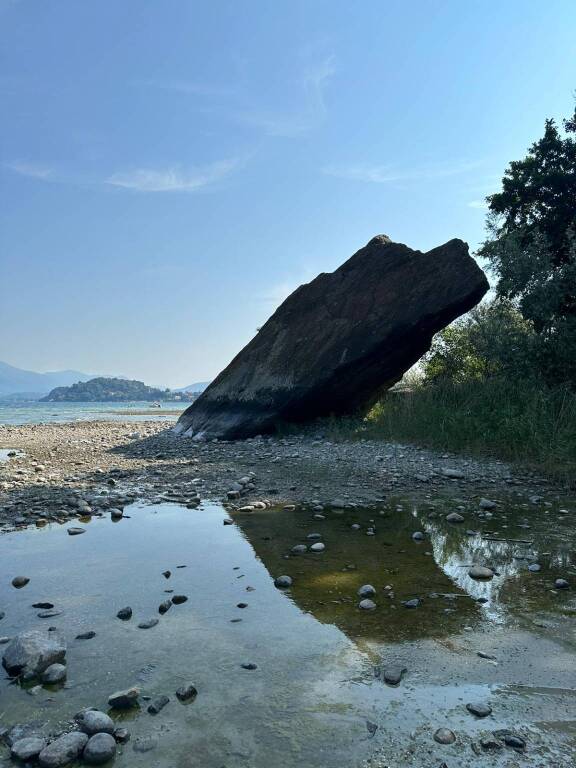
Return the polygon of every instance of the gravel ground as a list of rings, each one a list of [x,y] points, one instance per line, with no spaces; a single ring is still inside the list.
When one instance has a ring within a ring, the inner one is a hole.
[[[236,442],[199,443],[176,435],[164,424],[144,420],[130,423],[100,421],[0,427],[0,448],[17,452],[0,463],[0,525],[7,529],[43,520],[64,520],[104,508],[121,506],[136,499],[153,502],[170,500],[195,505],[199,498],[225,501],[234,507],[264,500],[279,504],[298,503],[348,504],[371,505],[391,495],[426,495],[448,491],[469,498],[500,495],[514,491],[529,495],[555,494],[558,490],[544,479],[524,469],[515,468],[498,461],[483,461],[375,440],[331,442],[318,432],[288,437],[255,438]]]

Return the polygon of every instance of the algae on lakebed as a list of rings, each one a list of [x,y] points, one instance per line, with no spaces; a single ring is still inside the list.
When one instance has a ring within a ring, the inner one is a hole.
[[[116,765],[169,767],[238,765],[253,768],[358,766],[371,756],[373,765],[403,765],[408,749],[413,767],[448,760],[451,767],[467,765],[471,753],[461,751],[486,728],[507,727],[521,731],[528,740],[528,754],[569,766],[576,753],[569,724],[574,717],[574,617],[569,614],[574,592],[550,593],[555,575],[573,575],[574,536],[569,517],[555,510],[502,504],[490,521],[478,522],[467,507],[465,524],[453,526],[443,518],[458,502],[394,501],[373,509],[328,510],[320,521],[306,508],[291,512],[277,509],[232,514],[237,525],[222,525],[227,514],[219,504],[206,504],[194,511],[171,505],[127,507],[121,521],[93,518],[83,536],[68,537],[65,526],[52,525],[0,537],[1,634],[10,635],[33,626],[57,625],[68,636],[68,683],[64,689],[43,690],[34,696],[5,679],[0,680],[0,725],[36,720],[44,730],[52,730],[86,706],[104,707],[111,691],[137,684],[147,696],[169,695],[171,702],[155,717],[140,709],[126,722],[133,739],[116,758]],[[543,568],[539,574],[527,571],[527,546],[466,536],[467,527],[497,531],[501,538],[529,538]],[[486,584],[472,583],[463,567],[479,553],[503,575]],[[173,606],[151,630],[137,629],[138,621],[156,615],[168,588],[188,596],[186,604]],[[393,689],[374,676],[374,667],[399,662],[409,670],[400,687]],[[491,699],[494,711],[489,723],[479,723],[463,709],[466,700]],[[357,608],[357,587],[370,582],[377,588],[377,610],[365,614]],[[316,531],[327,548],[320,554],[290,555],[290,548]],[[439,726],[453,727],[459,739],[454,750],[434,743],[431,735]],[[182,707],[173,693],[187,681],[195,684],[199,693],[194,703]],[[535,611],[552,617],[553,634],[524,624]],[[134,739],[151,734],[158,740],[152,753],[133,752]],[[49,600],[61,615],[40,620],[32,603]],[[283,593],[273,586],[273,578],[285,573],[294,577],[293,588]],[[474,758],[475,766],[499,765],[510,753]],[[131,604],[135,616],[127,623],[114,618],[118,608]],[[23,590],[9,588],[11,578],[19,573],[31,578]],[[400,601],[417,596],[424,599],[418,609],[405,609]],[[477,649],[496,653],[500,665],[478,658]],[[78,633],[95,630],[92,641],[73,640]],[[411,540],[416,529],[427,533],[423,543]],[[375,520],[376,536],[365,536],[370,519]],[[245,661],[258,665],[252,672],[239,666]],[[394,599],[384,597],[386,585],[393,586]],[[528,516],[532,529],[517,528]],[[372,735],[367,721],[380,726]],[[511,685],[521,682],[522,696]],[[489,597],[483,606],[474,598]]]

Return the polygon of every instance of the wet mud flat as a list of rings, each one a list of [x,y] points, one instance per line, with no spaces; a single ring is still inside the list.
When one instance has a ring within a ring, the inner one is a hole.
[[[191,509],[179,504],[125,504],[120,517],[111,510],[63,524],[43,523],[0,535],[0,635],[7,639],[29,629],[55,627],[66,638],[66,679],[64,683],[20,682],[3,673],[0,679],[0,730],[23,724],[48,739],[72,727],[74,714],[86,706],[109,712],[116,726],[128,729],[131,740],[116,747],[115,765],[172,767],[367,766],[573,766],[576,761],[576,510],[572,501],[538,502],[500,495],[490,508],[449,493],[429,497],[400,495],[372,505],[232,503],[203,502]],[[139,689],[138,706],[122,712],[108,707],[109,695],[134,686]],[[492,568],[493,578],[478,581],[468,575],[473,565]],[[198,695],[182,704],[175,691],[192,684]],[[359,607],[366,586],[372,586],[370,611]],[[169,699],[156,715],[147,710],[163,696]],[[0,753],[0,765],[14,765],[6,746]],[[274,586],[280,576],[289,576],[288,589]],[[23,587],[11,586],[17,575],[30,579]],[[118,619],[117,612],[130,606],[131,619]],[[446,517],[455,513],[464,519],[450,523]],[[82,528],[83,534],[69,535],[69,528]],[[555,587],[564,578],[569,588]]]

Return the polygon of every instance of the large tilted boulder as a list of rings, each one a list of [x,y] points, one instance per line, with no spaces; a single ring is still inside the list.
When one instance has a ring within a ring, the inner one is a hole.
[[[489,287],[485,275],[468,253],[468,246],[457,238],[426,253],[415,251],[380,234],[331,274],[322,273],[310,283],[300,286],[276,311],[254,338],[191,406],[180,416],[175,431],[199,439],[218,438],[242,438],[272,431],[279,422],[300,422],[322,416],[358,413],[371,405],[383,391],[392,386],[430,347],[433,335],[479,302]]]

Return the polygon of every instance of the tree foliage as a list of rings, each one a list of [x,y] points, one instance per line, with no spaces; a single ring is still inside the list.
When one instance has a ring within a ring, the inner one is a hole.
[[[572,118],[564,121],[564,132],[551,120],[547,120],[543,137],[532,145],[523,160],[511,162],[503,178],[501,191],[489,196],[488,237],[478,254],[488,260],[498,280],[496,288],[498,297],[512,302],[537,335],[532,347],[542,374],[550,383],[567,382],[576,383],[576,110]]]

